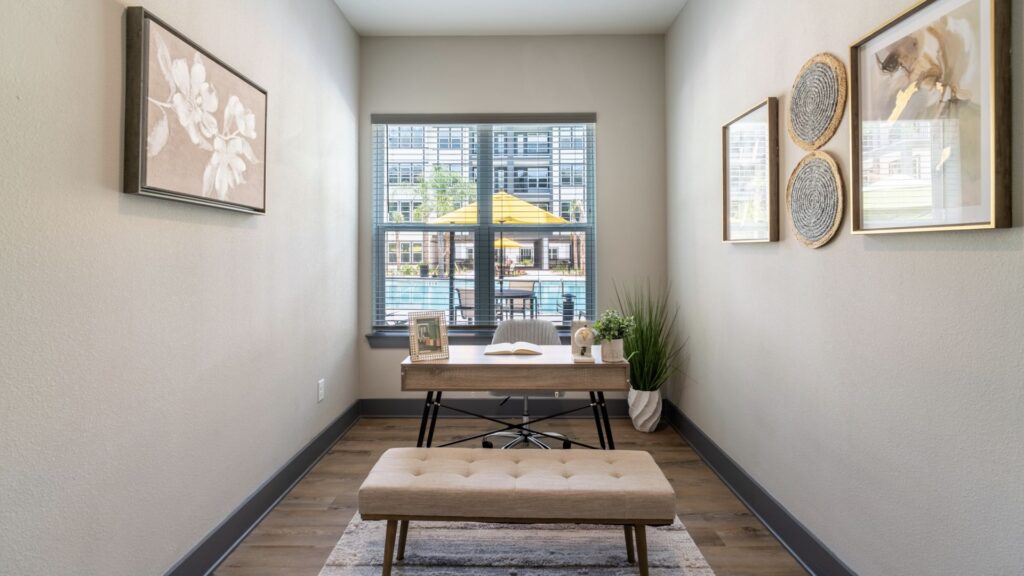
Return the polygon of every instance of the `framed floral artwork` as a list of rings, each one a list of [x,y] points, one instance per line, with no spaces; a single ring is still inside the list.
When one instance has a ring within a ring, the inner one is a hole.
[[[170,199],[262,215],[266,210],[266,144],[267,92],[141,7],[128,7],[126,17],[126,93],[124,173],[124,192]]]
[[[776,98],[770,97],[723,126],[723,241],[734,243],[778,242],[778,102]]]
[[[851,46],[852,175],[851,205],[853,233],[860,234],[1001,228],[1010,226],[1011,155],[1010,0],[925,0],[908,9]]]

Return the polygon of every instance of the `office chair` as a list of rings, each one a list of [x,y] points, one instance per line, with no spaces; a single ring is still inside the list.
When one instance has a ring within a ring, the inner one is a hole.
[[[492,344],[522,341],[538,345],[560,345],[561,341],[554,324],[549,321],[537,319],[514,319],[500,322],[492,339]],[[554,438],[561,439],[564,450],[572,447],[566,435],[545,431],[543,436],[530,431],[529,396],[523,393],[522,429],[498,432],[487,436],[483,439],[483,448],[494,448],[490,438],[498,437],[511,439],[501,449],[513,448],[521,444],[531,445],[544,449],[551,448],[542,440]],[[502,404],[517,393],[494,391],[492,395],[505,397]],[[535,396],[556,396],[554,392],[530,392]]]

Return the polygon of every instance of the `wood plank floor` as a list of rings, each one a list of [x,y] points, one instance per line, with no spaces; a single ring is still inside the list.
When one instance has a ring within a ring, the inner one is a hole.
[[[316,576],[357,508],[357,489],[380,454],[388,448],[414,445],[418,428],[416,420],[363,418],[353,427],[215,571],[217,576]],[[627,419],[612,420],[618,449],[643,449],[651,452],[675,488],[680,518],[718,576],[786,576],[807,574],[760,522],[745,507],[674,431],[664,425],[654,434],[643,434],[635,431]],[[441,419],[435,437],[435,443],[485,431],[488,423],[462,419]],[[543,430],[563,432],[584,442],[598,444],[591,419],[554,421]]]

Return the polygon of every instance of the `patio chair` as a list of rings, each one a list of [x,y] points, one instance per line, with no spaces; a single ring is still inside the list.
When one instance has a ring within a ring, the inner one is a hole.
[[[467,324],[473,324],[475,317],[475,288],[456,288],[459,302],[456,308],[462,319],[466,320]]]

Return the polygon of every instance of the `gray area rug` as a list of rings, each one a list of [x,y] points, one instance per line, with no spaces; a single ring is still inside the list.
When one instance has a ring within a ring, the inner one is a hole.
[[[405,560],[394,565],[392,576],[636,576],[639,572],[637,566],[627,564],[623,530],[617,526],[569,525],[515,525],[435,522],[412,522],[409,532]],[[321,571],[320,576],[380,576],[382,563],[385,523],[364,521],[357,514],[350,523]],[[647,529],[650,576],[715,576],[681,521],[677,518],[672,526]]]

